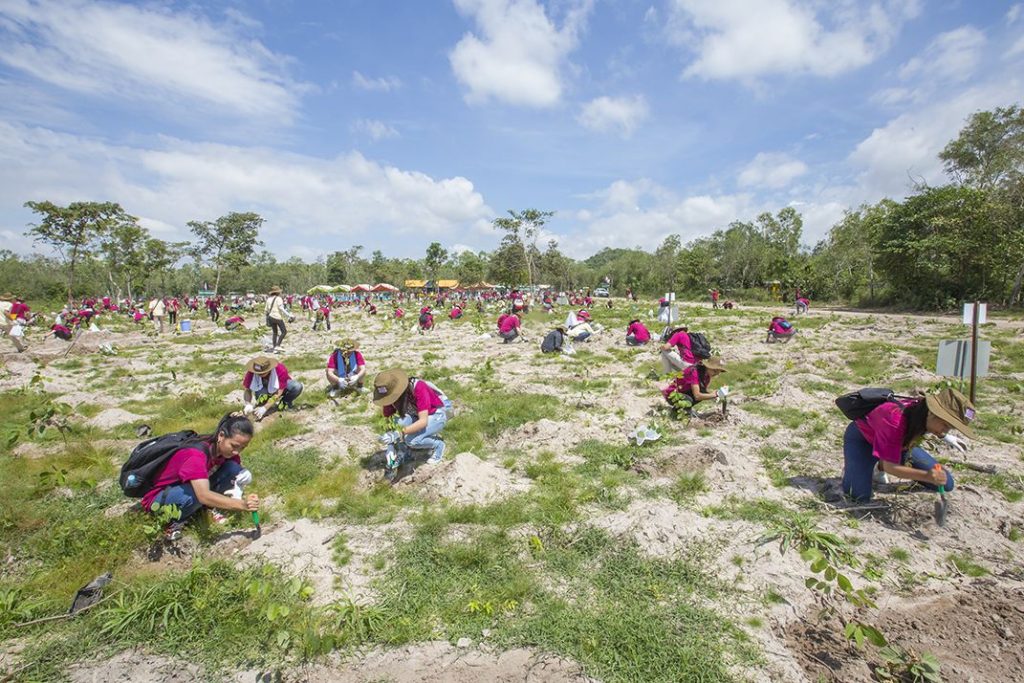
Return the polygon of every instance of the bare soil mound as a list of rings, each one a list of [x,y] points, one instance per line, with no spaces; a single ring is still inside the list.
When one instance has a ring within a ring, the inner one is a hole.
[[[104,430],[111,430],[124,425],[134,425],[146,419],[145,417],[117,408],[109,408],[96,415],[88,421],[88,424],[93,427]]]
[[[425,496],[432,499],[441,498],[459,504],[481,504],[496,501],[528,490],[530,486],[529,480],[518,476],[498,465],[482,460],[471,453],[460,453],[451,460],[436,466],[420,466],[408,477],[399,480],[398,485],[408,485],[419,484],[423,486]]]
[[[136,683],[142,681],[150,683],[191,683],[201,679],[201,669],[185,661],[171,659],[134,650],[120,653],[104,661],[86,663],[74,666],[69,672],[71,683],[95,683],[101,681],[105,683],[126,682]]]
[[[895,599],[884,605],[873,623],[896,644],[917,653],[930,652],[939,659],[944,680],[980,683],[998,683],[1024,680],[1024,641],[1020,637],[1024,630],[1024,585],[1006,586],[990,579],[948,588],[939,588],[935,597],[907,600]],[[875,681],[871,668],[880,664],[880,659],[872,653],[866,657],[843,642],[842,627],[837,621],[823,622],[797,621],[786,630],[786,640],[810,678],[857,682]]]

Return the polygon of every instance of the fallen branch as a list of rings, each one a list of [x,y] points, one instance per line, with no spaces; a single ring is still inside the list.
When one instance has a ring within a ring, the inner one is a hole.
[[[962,467],[971,470],[989,474],[998,474],[998,468],[993,465],[986,465],[965,461],[962,462],[954,462],[953,464],[958,467]]]

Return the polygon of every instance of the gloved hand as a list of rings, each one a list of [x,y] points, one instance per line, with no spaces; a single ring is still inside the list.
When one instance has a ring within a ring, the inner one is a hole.
[[[391,445],[399,443],[403,440],[403,436],[401,432],[397,430],[389,431],[379,436],[378,441],[382,444],[387,445]]]
[[[256,420],[262,420],[265,416],[267,412],[267,406],[262,406],[255,409],[253,413]]]
[[[338,378],[337,388],[340,390],[344,390],[349,387],[349,383],[348,379],[343,377]]]
[[[249,415],[254,412],[255,408],[254,404],[250,403],[246,403],[243,408],[243,415]]]
[[[243,468],[235,478],[234,484],[243,489],[251,483],[253,478],[251,471]]]
[[[947,433],[942,440],[956,450],[962,453],[966,452],[966,443],[960,440],[951,433]]]

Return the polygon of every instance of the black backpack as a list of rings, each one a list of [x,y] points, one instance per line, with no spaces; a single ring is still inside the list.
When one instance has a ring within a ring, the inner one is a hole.
[[[702,333],[688,332],[691,347],[691,351],[697,360],[704,360],[710,358],[712,354],[711,346],[706,337]]]
[[[541,344],[541,349],[542,353],[550,353],[562,350],[564,342],[564,335],[557,329],[548,333],[543,340]]]
[[[857,420],[865,417],[873,410],[884,403],[907,397],[898,396],[889,388],[864,388],[859,390],[842,395],[835,399],[835,403],[844,416],[851,420]]]
[[[206,450],[205,444],[200,441],[197,432],[186,430],[152,438],[141,443],[134,448],[127,461],[122,467],[119,479],[120,485],[125,495],[135,498],[141,498],[151,489],[157,477],[171,457],[178,451],[190,445]]]

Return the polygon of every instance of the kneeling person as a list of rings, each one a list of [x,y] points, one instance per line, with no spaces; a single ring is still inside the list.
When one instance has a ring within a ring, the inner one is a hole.
[[[269,411],[279,405],[283,409],[292,408],[294,400],[301,394],[304,385],[291,378],[285,366],[276,360],[265,356],[259,356],[249,361],[243,381],[244,395],[244,403],[243,412],[247,415],[252,414],[257,421],[263,419]]]
[[[662,391],[663,396],[673,407],[683,410],[689,410],[698,402],[723,398],[728,395],[728,387],[723,387],[714,392],[709,391],[710,384],[713,379],[726,371],[724,360],[716,356],[699,362],[684,369],[681,375],[677,378]]]
[[[340,342],[338,347],[331,354],[328,360],[326,371],[326,375],[328,383],[328,394],[333,398],[340,392],[355,389],[361,393],[364,391],[365,363],[364,358],[358,350],[358,345],[354,340],[348,339]]]
[[[396,416],[398,428],[381,436],[380,441],[389,446],[385,476],[391,481],[396,476],[398,467],[408,455],[410,450],[429,450],[431,454],[426,464],[433,465],[441,462],[445,451],[445,441],[438,436],[447,424],[451,404],[440,390],[427,381],[410,376],[402,369],[391,369],[379,373],[374,380],[374,404],[381,407],[384,417]]]

